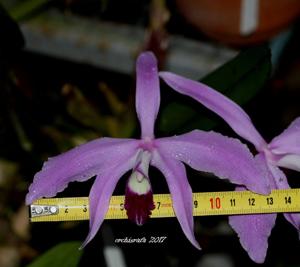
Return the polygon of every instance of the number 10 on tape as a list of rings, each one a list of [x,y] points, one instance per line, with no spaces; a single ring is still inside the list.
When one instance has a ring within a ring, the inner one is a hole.
[[[258,214],[267,213],[290,212],[300,212],[300,189],[288,189],[286,190],[273,190],[270,195],[261,195],[253,193],[249,191],[235,191],[219,192],[197,193],[193,193],[193,216],[227,215],[242,214]],[[61,198],[39,199],[30,206],[30,220],[33,222],[89,220],[89,202],[87,197],[75,197],[73,198]],[[155,208],[152,212],[152,218],[174,217],[175,215],[172,206],[171,196],[168,194],[158,194],[154,196]],[[123,219],[127,218],[124,206],[124,196],[113,196],[110,201],[109,209],[106,215],[105,219]]]

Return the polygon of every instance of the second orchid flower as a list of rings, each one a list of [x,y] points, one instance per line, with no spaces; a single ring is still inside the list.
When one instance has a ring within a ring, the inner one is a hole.
[[[169,72],[161,72],[160,75],[167,84],[178,92],[191,97],[195,99],[212,111],[222,117],[235,132],[242,137],[253,144],[258,152],[255,158],[259,164],[264,165],[269,175],[259,177],[256,181],[257,184],[261,183],[263,184],[268,183],[272,189],[286,189],[290,188],[286,177],[279,167],[300,171],[300,117],[294,120],[288,128],[282,133],[276,137],[268,144],[259,133],[254,126],[249,117],[243,109],[231,100],[225,96],[204,84],[180,76]],[[276,214],[266,214],[262,215],[251,215],[229,216],[229,223],[238,234],[242,245],[254,262],[260,263],[264,262],[266,256],[268,245],[268,239],[275,224]],[[285,213],[284,216],[297,230],[300,239],[300,213]],[[237,190],[245,190],[245,187],[237,187]]]

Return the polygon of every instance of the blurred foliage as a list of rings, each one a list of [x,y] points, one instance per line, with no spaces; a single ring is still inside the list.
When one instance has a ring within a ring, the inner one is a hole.
[[[9,11],[11,17],[17,21],[19,21],[31,15],[35,12],[39,11],[48,4],[52,0],[26,0],[19,2],[12,7]]]
[[[104,83],[99,83],[98,88],[99,92],[104,96],[105,100],[109,107],[112,115],[106,115],[97,109],[90,102],[82,93],[78,88],[69,84],[65,84],[62,89],[62,94],[66,99],[66,109],[69,115],[76,120],[82,125],[86,127],[94,130],[106,136],[117,137],[128,137],[132,135],[135,127],[135,115],[132,109],[128,109],[126,104],[121,102],[116,94]]]
[[[243,105],[253,98],[263,86],[269,78],[271,69],[271,54],[269,48],[265,46],[261,46],[248,49],[242,52],[233,59],[208,75],[200,81],[228,96],[238,104]],[[217,120],[215,120],[203,113],[201,109],[197,106],[182,102],[181,99],[168,104],[162,110],[161,120],[159,125],[160,129],[163,133],[181,133],[195,129],[210,130],[217,124]]]
[[[74,242],[67,242],[59,244],[49,250],[43,254],[30,264],[26,266],[29,267],[52,267],[56,266],[63,267],[77,267],[81,257],[83,251],[78,249],[82,243],[73,241]]]

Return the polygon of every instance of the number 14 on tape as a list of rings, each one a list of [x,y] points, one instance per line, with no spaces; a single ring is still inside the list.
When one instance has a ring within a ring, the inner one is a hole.
[[[253,193],[249,191],[235,191],[219,192],[197,193],[193,193],[193,216],[223,215],[246,214],[275,213],[282,212],[300,212],[300,189],[288,189],[286,190],[273,190],[270,195],[261,195]],[[85,220],[89,220],[89,202],[87,197],[76,197],[72,198],[61,198],[39,199],[30,206],[30,219],[32,222],[53,221],[64,221]],[[158,194],[154,196],[155,208],[152,212],[152,218],[174,217],[175,215],[172,207],[172,203],[170,194]],[[124,206],[124,196],[113,196],[110,201],[109,209],[106,215],[105,219],[122,219],[127,218]]]

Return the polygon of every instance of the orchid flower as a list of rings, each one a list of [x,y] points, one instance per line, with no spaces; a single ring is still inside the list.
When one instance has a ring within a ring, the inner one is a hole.
[[[290,188],[286,177],[279,167],[300,171],[300,117],[294,120],[287,129],[268,144],[259,133],[244,110],[234,102],[220,93],[202,83],[190,80],[175,74],[167,72],[161,72],[160,77],[171,87],[178,92],[191,97],[195,99],[224,119],[236,133],[253,144],[258,153],[255,157],[257,161],[264,165],[271,175],[260,177],[256,182],[265,184],[266,180],[272,189],[286,189]],[[264,262],[266,256],[268,245],[268,239],[275,224],[277,214],[268,214],[264,215],[241,215],[229,217],[229,222],[233,229],[238,233],[241,244],[248,253],[252,260],[258,263]],[[300,235],[300,213],[285,213],[284,216],[297,230]],[[237,190],[245,190],[245,187],[237,187]]]
[[[119,179],[127,172],[131,170],[125,190],[125,201],[124,205],[129,219],[140,225],[144,224],[151,214],[154,205],[150,179],[148,173],[149,165],[156,167],[165,176],[172,198],[173,208],[183,231],[187,238],[196,248],[201,249],[194,236],[193,229],[193,208],[192,191],[187,179],[184,163],[188,165],[194,169],[212,173],[223,179],[228,179],[233,183],[246,186],[251,190],[264,194],[270,193],[270,189],[266,183],[255,182],[266,173],[260,162],[256,161],[246,146],[236,139],[225,137],[218,133],[196,130],[178,136],[155,139],[154,134],[154,126],[160,103],[160,95],[159,80],[156,57],[150,52],[145,52],[138,57],[136,67],[137,80],[136,87],[136,108],[141,127],[141,139],[130,139],[100,138],[74,148],[69,151],[48,160],[43,166],[41,171],[36,173],[26,198],[26,203],[29,204],[42,197],[52,197],[65,188],[69,182],[76,181],[82,182],[96,175],[94,183],[89,194],[90,224],[90,231],[83,245],[84,246],[94,237],[101,225],[108,209],[111,196]]]

